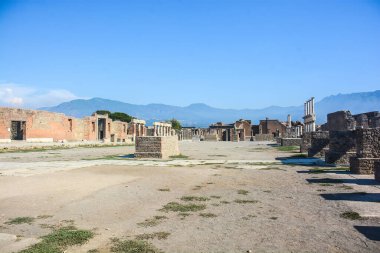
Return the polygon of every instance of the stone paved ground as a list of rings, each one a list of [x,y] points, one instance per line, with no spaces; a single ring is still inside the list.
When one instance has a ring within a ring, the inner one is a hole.
[[[295,153],[281,152],[267,143],[242,142],[238,143],[212,142],[180,142],[181,153],[190,157],[186,159],[167,161],[135,160],[127,157],[134,152],[132,147],[79,148],[38,152],[14,153],[0,153],[0,252],[16,252],[38,241],[38,237],[52,232],[50,227],[74,223],[79,228],[94,230],[96,236],[83,246],[69,248],[66,252],[86,252],[95,248],[100,252],[110,252],[111,238],[134,239],[137,235],[164,232],[170,233],[166,239],[150,239],[151,243],[165,252],[251,252],[380,252],[380,187],[371,176],[354,176],[344,171],[335,169],[325,171],[317,170],[323,167],[310,164],[319,161],[302,159],[303,165],[285,164],[284,160],[278,158],[291,156]],[[168,202],[190,203],[180,199],[184,196],[204,197],[207,201],[189,201],[196,204],[206,204],[205,210],[183,214],[159,211]],[[37,218],[29,224],[10,225],[6,223],[10,218],[28,216]],[[356,220],[342,219],[341,214],[348,211],[357,211],[363,218]],[[142,226],[138,224],[156,216],[167,216],[152,226]]]

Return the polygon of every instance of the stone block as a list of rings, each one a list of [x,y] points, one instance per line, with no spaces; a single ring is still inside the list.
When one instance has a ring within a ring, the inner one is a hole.
[[[309,149],[311,146],[311,132],[307,132],[302,135],[302,140],[300,150],[301,153],[307,153]]]
[[[257,134],[254,136],[254,140],[257,141],[273,141],[274,139],[274,138],[273,134]]]
[[[142,137],[136,137],[135,156],[137,158],[152,158],[167,159],[171,156],[179,155],[180,154],[178,146],[178,140],[177,136],[146,136]]]
[[[308,156],[311,157],[324,157],[326,149],[328,149],[330,140],[329,139],[329,132],[327,131],[318,131],[316,132],[312,132],[311,135],[311,144],[309,149],[308,150]]]
[[[357,156],[361,158],[380,158],[380,128],[376,128],[372,129],[357,129],[356,132],[356,144]]]
[[[325,153],[325,162],[329,164],[344,165],[349,165],[350,163],[350,158],[352,157],[356,157],[356,152],[334,152],[330,150],[329,151]]]
[[[350,171],[354,174],[373,174],[375,170],[375,164],[376,162],[380,162],[380,158],[365,158],[351,157],[350,160]]]
[[[333,164],[337,164],[348,165],[350,162],[350,157],[356,156],[356,131],[346,130],[348,131],[329,131],[330,142],[329,143],[329,151],[325,155],[325,159],[326,163]]]

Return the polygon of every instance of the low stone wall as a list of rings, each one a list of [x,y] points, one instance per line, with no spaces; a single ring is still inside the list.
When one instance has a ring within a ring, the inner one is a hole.
[[[254,136],[254,140],[257,141],[273,141],[274,139],[274,138],[273,134],[257,134]]]
[[[281,141],[281,146],[301,146],[302,140],[301,138],[282,138]]]
[[[348,131],[330,131],[329,134],[330,139],[329,146],[329,151],[325,155],[325,159],[326,163],[331,164],[335,164],[348,165],[350,162],[350,157],[356,157],[356,131],[346,130]]]
[[[167,159],[171,156],[179,155],[180,154],[178,146],[178,136],[145,136],[143,137],[136,137],[136,143],[135,158],[152,158]]]
[[[352,157],[350,160],[350,172],[357,174],[373,174],[375,169],[375,162],[380,161],[380,128],[376,129],[356,129],[356,157]]]
[[[302,135],[302,139],[300,148],[300,152],[303,153],[307,153],[309,149],[311,146],[311,132],[307,132]]]
[[[326,150],[328,150],[329,146],[329,141],[330,143],[329,136],[329,132],[327,131],[319,131],[315,132],[312,132],[311,135],[311,145],[309,149],[308,150],[308,156],[311,157],[324,157],[325,155]]]
[[[354,174],[373,174],[375,169],[375,164],[376,162],[380,162],[380,158],[359,158],[355,156],[350,158],[350,171]]]
[[[204,141],[218,141],[219,139],[217,134],[216,133],[214,134],[206,134],[204,137]]]
[[[376,161],[378,162],[375,162],[374,167],[375,180],[379,182],[380,182],[380,161]]]

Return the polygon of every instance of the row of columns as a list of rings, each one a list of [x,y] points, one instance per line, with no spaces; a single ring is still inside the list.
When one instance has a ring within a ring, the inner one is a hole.
[[[315,114],[314,107],[314,97],[312,97],[312,98],[305,102],[304,105],[304,114],[305,116],[309,115],[313,115]]]
[[[170,124],[164,125],[158,124],[154,124],[154,136],[172,136],[172,128]]]
[[[314,106],[314,97],[310,98],[312,99],[307,100],[304,104],[304,125],[305,127],[304,132],[314,132],[316,129],[316,120]]]
[[[135,123],[134,130],[134,134],[132,135],[139,136],[144,136],[146,135],[145,130],[145,125],[140,123]]]

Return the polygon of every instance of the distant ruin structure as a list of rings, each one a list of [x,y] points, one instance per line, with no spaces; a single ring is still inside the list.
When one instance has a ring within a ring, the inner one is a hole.
[[[145,134],[145,121],[135,119],[130,123],[118,121],[114,121],[106,115],[95,114],[80,119],[59,113],[45,111],[20,109],[12,108],[0,107],[0,142],[6,143],[14,141],[37,142],[94,141],[113,142],[132,142],[134,138]]]
[[[209,130],[205,137],[205,140],[214,140],[214,139],[213,135],[217,141],[248,141],[252,140],[253,136],[252,135],[252,128],[251,121],[249,120],[240,119],[234,123],[230,124],[225,124],[221,122],[218,122],[209,126]]]
[[[304,104],[304,118],[303,116],[304,122],[304,132],[307,133],[316,131],[316,117],[315,110],[314,97],[310,98],[312,99],[307,100]]]
[[[154,122],[153,125],[153,136],[170,136],[174,135],[173,131],[172,130],[172,125],[171,123],[161,122]]]

